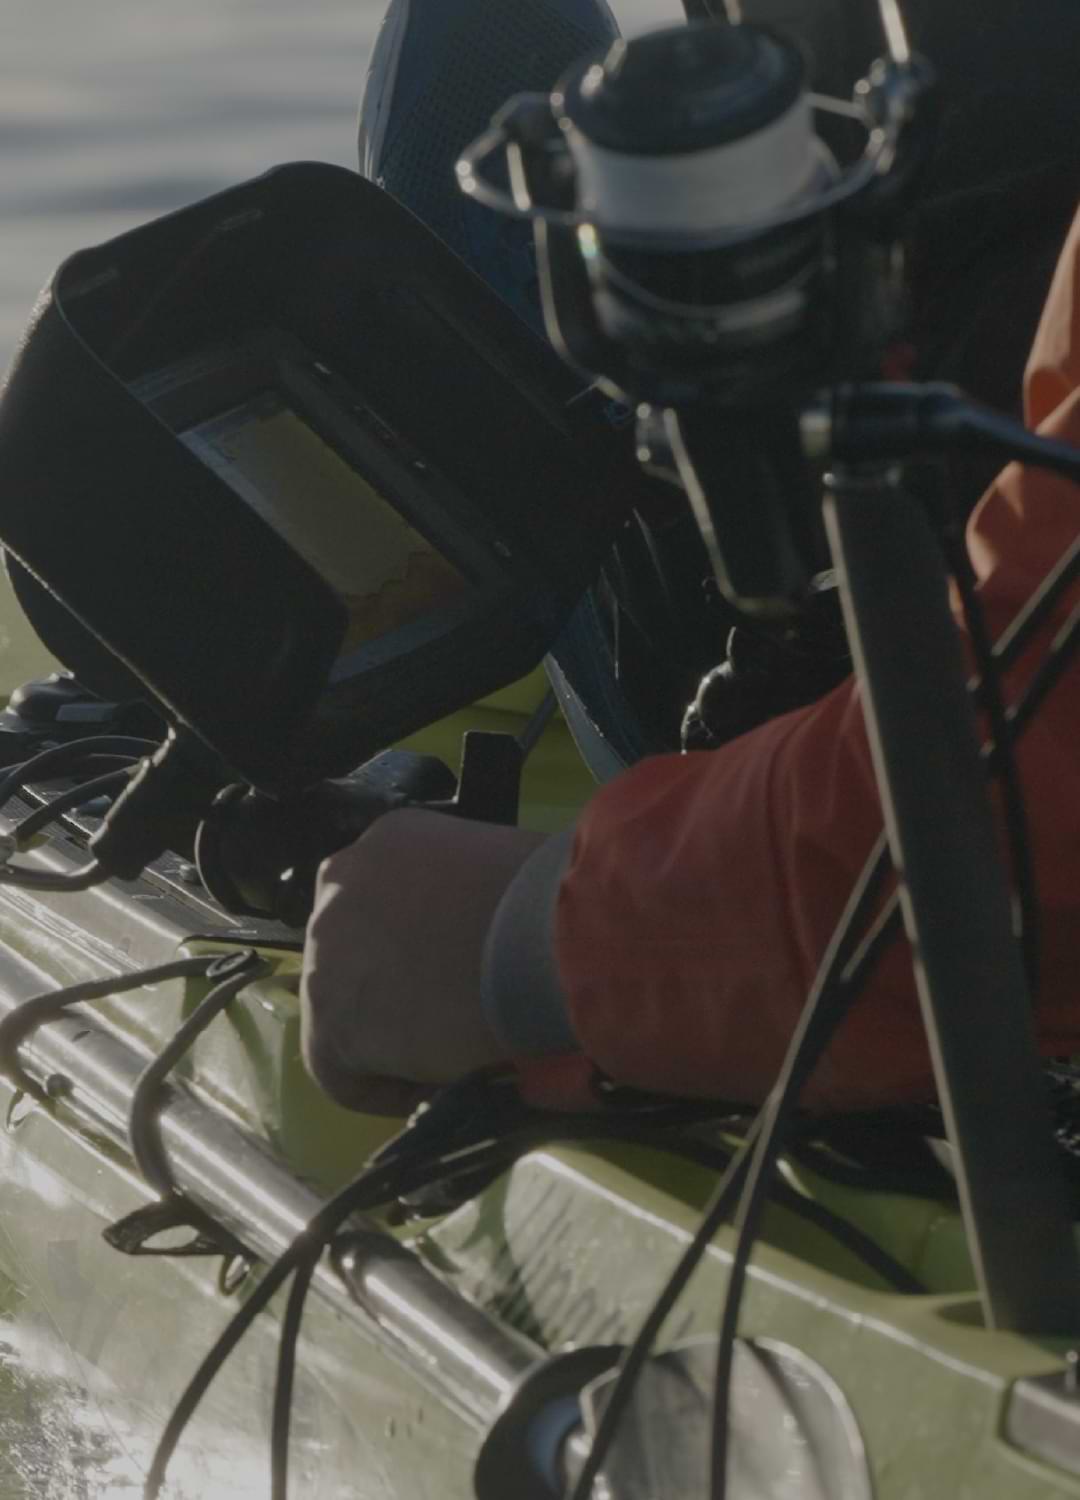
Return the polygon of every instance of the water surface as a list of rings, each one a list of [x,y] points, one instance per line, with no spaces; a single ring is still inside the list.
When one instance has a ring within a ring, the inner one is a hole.
[[[384,0],[110,0],[0,0],[0,369],[6,364],[38,290],[67,254],[287,160],[314,159],[354,166],[356,104]],[[619,0],[616,10],[628,30],[680,12],[677,0]]]

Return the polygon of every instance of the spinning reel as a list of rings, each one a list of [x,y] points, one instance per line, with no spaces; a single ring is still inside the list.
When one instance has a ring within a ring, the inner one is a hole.
[[[703,22],[616,43],[604,59],[584,59],[567,74],[551,96],[522,95],[511,101],[457,165],[462,189],[495,210],[534,219],[548,335],[568,360],[597,379],[606,393],[637,406],[639,455],[648,467],[675,472],[687,491],[722,591],[744,612],[766,618],[790,616],[811,596],[815,576],[828,566],[815,478],[808,469],[799,419],[819,389],[874,373],[899,326],[903,304],[898,216],[930,141],[929,69],[909,53],[900,27],[885,25],[891,48],[848,103],[808,94],[805,59],[795,43],[767,29]],[[842,169],[815,129],[815,115],[846,121],[864,135],[862,154]],[[500,153],[509,167],[510,194],[497,187],[487,169]]]

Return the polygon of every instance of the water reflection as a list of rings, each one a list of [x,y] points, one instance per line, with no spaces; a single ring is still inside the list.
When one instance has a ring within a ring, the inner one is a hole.
[[[159,1409],[140,1406],[91,1365],[78,1362],[84,1382],[71,1378],[71,1353],[55,1328],[35,1328],[24,1321],[0,1324],[0,1492],[8,1500],[129,1500],[139,1497],[164,1420]],[[268,1492],[268,1452],[266,1436],[256,1421],[246,1428],[216,1418],[212,1399],[173,1458],[163,1496],[175,1500],[263,1500]],[[304,1429],[312,1423],[299,1422],[293,1462],[299,1492],[314,1497],[318,1492],[318,1441],[304,1443]]]

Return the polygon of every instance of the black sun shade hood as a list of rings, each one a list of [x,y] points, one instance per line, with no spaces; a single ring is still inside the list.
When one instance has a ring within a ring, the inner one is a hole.
[[[198,734],[238,775],[270,792],[346,771],[399,737],[516,678],[538,662],[593,576],[628,509],[659,487],[638,471],[629,432],[604,416],[603,403],[426,227],[374,185],[342,168],[302,163],[287,166],[68,259],[36,309],[0,399],[0,542],[15,561],[16,587],[48,646],[89,685],[112,696],[127,683]],[[316,441],[396,514],[461,583],[453,598],[375,640],[349,639],[349,603],[190,446],[183,434],[247,401],[303,425],[302,453]]]

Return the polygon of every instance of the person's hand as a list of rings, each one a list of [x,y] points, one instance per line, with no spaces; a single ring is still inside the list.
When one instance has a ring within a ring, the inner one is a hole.
[[[310,1073],[339,1104],[373,1113],[406,1115],[433,1086],[450,1082],[477,1068],[506,1060],[484,1018],[480,1002],[481,959],[485,937],[504,890],[545,836],[515,828],[472,822],[418,809],[403,809],[382,817],[355,843],[327,859],[321,866],[305,944],[301,990],[303,1054]]]

